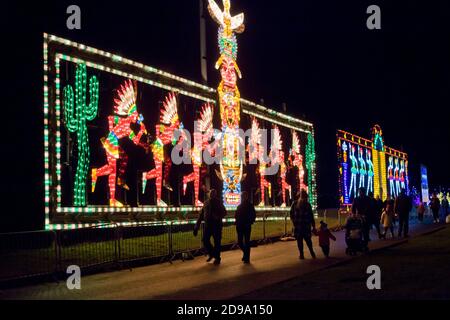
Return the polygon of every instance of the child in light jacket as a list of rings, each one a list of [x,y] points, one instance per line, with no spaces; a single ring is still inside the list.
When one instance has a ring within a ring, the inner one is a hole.
[[[391,203],[387,203],[386,208],[383,210],[380,223],[383,225],[384,229],[384,233],[382,234],[382,238],[385,239],[388,231],[389,229],[391,232],[392,238],[394,238],[394,227],[393,222],[395,214]]]

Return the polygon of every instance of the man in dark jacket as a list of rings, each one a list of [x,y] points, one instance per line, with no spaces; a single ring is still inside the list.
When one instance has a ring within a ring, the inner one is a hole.
[[[379,240],[380,238],[381,240],[380,220],[381,218],[382,208],[379,207],[379,202],[374,197],[374,196],[373,192],[369,192],[368,195],[370,202],[368,214],[368,217],[369,231],[374,225],[378,235]]]
[[[227,215],[226,210],[221,200],[217,196],[217,191],[211,188],[209,199],[204,204],[194,229],[194,235],[196,236],[201,225],[202,221],[204,221],[204,227],[203,240],[204,246],[208,254],[207,262],[210,262],[214,257],[214,264],[218,265],[221,261],[221,241],[223,224],[222,219]],[[214,245],[213,247],[210,241],[212,235],[214,241]]]
[[[352,206],[352,214],[358,214],[361,218],[363,222],[363,241],[366,247],[370,240],[369,231],[370,233],[369,223],[369,219],[371,210],[372,202],[370,198],[366,194],[365,188],[361,187],[359,190],[359,196],[354,199]]]
[[[249,200],[248,193],[245,191],[241,193],[242,202],[237,208],[235,215],[237,236],[238,236],[238,242],[239,246],[243,252],[243,256],[242,261],[247,264],[250,263],[250,243],[251,227],[254,222],[256,218],[256,213],[255,209],[253,205]]]
[[[394,211],[398,214],[399,218],[399,224],[398,237],[402,237],[402,232],[404,232],[404,238],[408,237],[409,227],[409,214],[412,208],[412,201],[410,197],[406,195],[406,191],[402,190],[400,195],[397,198],[395,202]]]
[[[438,222],[440,206],[440,201],[438,197],[437,199],[436,193],[433,193],[430,203],[430,208],[433,214],[434,223],[436,223]]]

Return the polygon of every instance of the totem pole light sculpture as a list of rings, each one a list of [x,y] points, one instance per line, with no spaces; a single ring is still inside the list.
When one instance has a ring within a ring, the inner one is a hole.
[[[385,149],[383,138],[383,133],[379,125],[375,125],[372,129],[373,141],[372,147],[372,151],[374,170],[374,193],[375,197],[379,196],[383,200],[387,199],[388,194],[387,183],[387,176]]]
[[[86,97],[87,73],[85,64],[79,64],[76,69],[75,82],[75,94],[71,85],[67,85],[64,89],[64,115],[66,128],[71,133],[77,133],[77,142],[78,160],[74,186],[74,206],[81,207],[86,206],[86,179],[89,168],[90,158],[89,140],[86,122],[91,121],[97,116],[99,95],[99,83],[96,77],[92,76],[89,81],[89,96],[90,94],[89,104],[87,104]]]
[[[223,182],[223,200],[225,206],[236,206],[240,204],[241,183],[243,164],[239,157],[240,142],[239,135],[240,107],[240,94],[236,84],[237,74],[241,79],[241,73],[236,62],[238,46],[235,33],[242,33],[245,29],[243,13],[232,17],[230,14],[230,0],[223,0],[223,12],[219,7],[214,0],[209,0],[208,8],[211,16],[219,25],[218,38],[220,53],[220,57],[216,63],[215,68],[220,70],[222,80],[218,87],[220,110],[222,125],[222,160],[220,164],[220,171]]]

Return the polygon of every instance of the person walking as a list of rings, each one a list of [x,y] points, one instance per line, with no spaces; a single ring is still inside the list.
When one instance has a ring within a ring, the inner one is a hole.
[[[242,202],[237,208],[235,215],[235,221],[238,240],[239,246],[243,252],[243,256],[242,261],[246,264],[250,263],[250,253],[251,247],[250,243],[251,229],[252,225],[255,221],[256,217],[256,212],[253,204],[249,200],[249,194],[245,191],[241,193]]]
[[[312,257],[314,260],[316,257],[312,245],[311,235],[312,231],[315,232],[315,223],[311,205],[308,201],[308,195],[306,191],[302,190],[299,197],[292,205],[290,211],[290,217],[292,222],[294,226],[294,234],[296,238],[301,260],[305,259],[303,245],[303,240],[306,243]]]
[[[381,216],[380,223],[383,225],[384,231],[381,238],[386,239],[387,231],[390,230],[391,232],[392,238],[394,238],[394,227],[393,223],[394,215],[394,209],[392,203],[387,203],[387,205],[383,212]]]
[[[412,202],[411,198],[407,195],[406,196],[406,191],[403,189],[400,194],[397,198],[395,202],[394,211],[398,214],[399,220],[398,238],[399,237],[401,237],[403,232],[404,238],[408,237],[409,227],[409,214],[412,208]]]
[[[440,200],[437,198],[436,193],[433,193],[430,203],[430,208],[433,214],[433,217],[434,223],[438,223],[440,206]]]
[[[422,202],[418,205],[417,210],[418,218],[419,222],[423,222],[423,220],[425,212],[425,204],[426,203]]]
[[[381,240],[380,220],[381,216],[381,212],[379,212],[379,203],[374,197],[374,196],[373,192],[369,192],[368,196],[370,200],[369,204],[368,217],[367,215],[368,223],[369,232],[372,228],[374,225],[378,235],[379,240],[380,238]]]
[[[352,255],[356,255],[358,251],[364,252],[368,252],[368,246],[363,240],[363,227],[364,229],[363,221],[359,214],[357,210],[351,212],[351,215],[347,219],[344,227],[345,229],[345,241],[347,246],[346,250],[346,254]]]
[[[359,190],[359,196],[354,199],[352,206],[352,213],[357,214],[362,219],[363,225],[362,234],[363,232],[363,242],[367,250],[369,240],[371,242],[369,231],[370,233],[369,221],[369,217],[371,209],[371,204],[372,206],[371,200],[366,194],[365,188],[361,187]]]
[[[207,263],[214,259],[214,264],[218,265],[221,261],[221,243],[223,223],[222,220],[226,215],[226,210],[221,200],[217,196],[217,192],[215,189],[211,189],[209,195],[209,199],[205,201],[203,208],[202,208],[196,224],[194,228],[194,235],[197,236],[201,223],[204,221],[203,243],[208,255]],[[211,243],[211,237],[213,237],[214,243],[213,247]]]
[[[444,194],[441,201],[441,208],[440,213],[441,211],[440,217],[440,221],[441,223],[445,223],[448,212],[449,207],[449,203],[445,194]]]
[[[320,221],[320,227],[316,234],[319,238],[319,245],[321,248],[326,258],[329,258],[330,246],[330,239],[331,239],[336,242],[336,238],[331,232],[328,228],[327,225],[324,221]]]
[[[381,218],[381,215],[384,210],[384,204],[380,196],[381,195],[377,195],[375,199],[376,203],[377,213],[378,218]]]

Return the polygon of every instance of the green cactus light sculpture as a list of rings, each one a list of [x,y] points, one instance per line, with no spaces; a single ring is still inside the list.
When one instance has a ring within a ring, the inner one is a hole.
[[[99,84],[96,77],[92,76],[89,81],[89,96],[90,94],[89,104],[86,103],[87,72],[85,64],[79,64],[76,69],[75,84],[75,96],[71,85],[67,85],[64,89],[64,115],[66,127],[69,132],[77,134],[78,161],[74,185],[74,206],[86,206],[86,179],[89,168],[90,157],[89,140],[86,121],[91,121],[97,116],[99,93]]]

